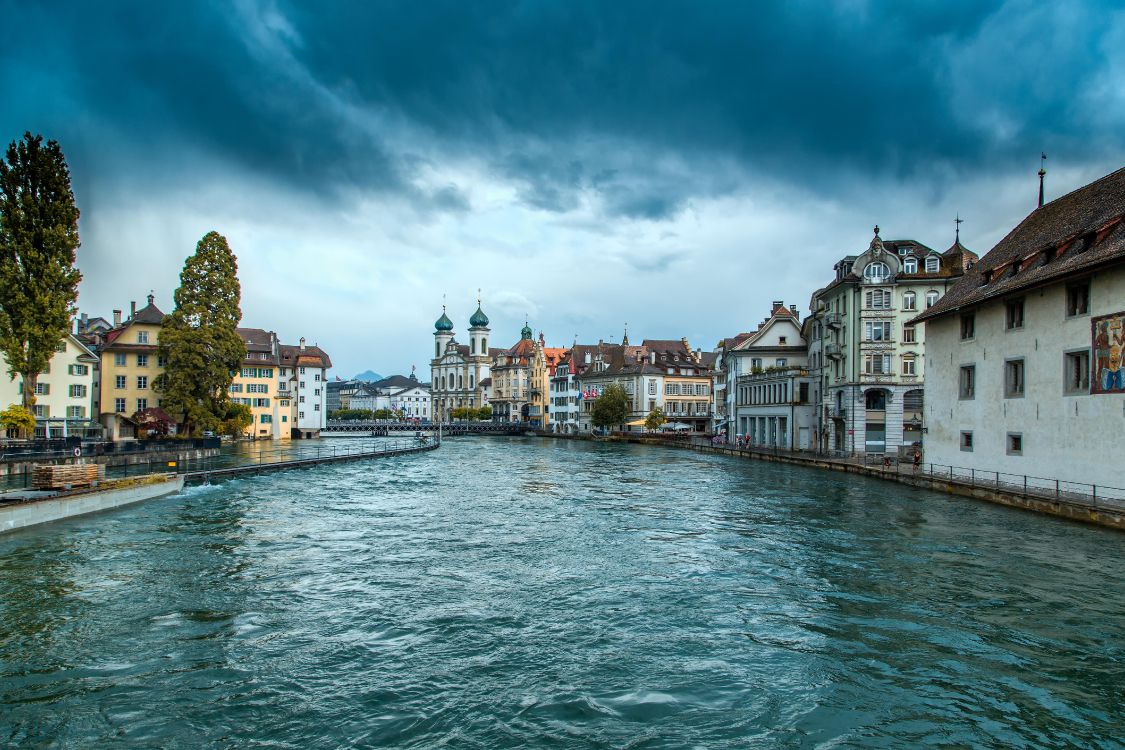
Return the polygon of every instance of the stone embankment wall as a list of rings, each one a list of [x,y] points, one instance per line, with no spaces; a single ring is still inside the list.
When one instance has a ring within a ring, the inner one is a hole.
[[[815,457],[740,450],[726,446],[692,444],[686,441],[639,436],[635,437],[613,436],[599,439],[695,450],[699,452],[721,454],[746,459],[752,459],[806,466],[859,475],[986,501],[1125,531],[1125,512],[1115,508],[1058,498],[1048,498],[1008,489],[981,485],[971,486],[962,482],[923,473],[907,473],[849,462]],[[544,437],[571,439],[595,439],[588,435],[570,436],[540,433]]]

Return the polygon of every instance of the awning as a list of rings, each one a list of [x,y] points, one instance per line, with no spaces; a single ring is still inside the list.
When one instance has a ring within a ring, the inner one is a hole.
[[[692,429],[692,426],[684,423],[674,422],[663,425],[662,429],[669,430],[688,430]]]
[[[626,423],[627,426],[641,426],[646,423],[646,419],[637,419],[639,420],[634,420]]]

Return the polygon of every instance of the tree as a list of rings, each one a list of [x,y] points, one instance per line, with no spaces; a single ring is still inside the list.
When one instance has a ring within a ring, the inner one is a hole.
[[[167,362],[163,374],[156,379],[154,387],[162,396],[164,408],[172,414],[179,415],[185,434],[194,435],[206,430],[215,430],[227,413],[229,402],[228,389],[245,356],[245,346],[236,329],[241,318],[239,281],[237,275],[237,261],[225,238],[212,230],[200,240],[193,255],[186,260],[174,298],[176,309],[163,320],[158,353]]]
[[[5,160],[0,160],[0,349],[8,362],[8,378],[23,377],[22,405],[29,410],[34,405],[37,377],[46,367],[69,330],[77,298],[77,288],[82,276],[75,266],[76,251],[80,243],[77,225],[79,214],[71,188],[69,171],[58,142],[51,140],[44,146],[42,136],[27,132],[21,142],[10,142]]]
[[[242,436],[247,428],[253,424],[253,415],[250,407],[240,403],[230,403],[220,426],[221,434],[237,437]]]
[[[481,421],[490,421],[492,418],[492,410],[491,406],[482,406],[477,412],[477,418]]]
[[[630,411],[631,403],[628,395],[620,384],[612,384],[599,396],[595,399],[591,413],[591,421],[595,427],[608,427],[614,425],[623,425]]]
[[[655,431],[667,422],[667,418],[661,407],[654,407],[646,418],[645,424],[646,430]]]
[[[0,430],[4,431],[15,430],[19,436],[34,432],[36,424],[35,416],[28,409],[18,404],[12,404],[0,412]]]
[[[150,436],[156,436],[160,437],[167,436],[175,428],[175,421],[159,407],[149,407],[135,413],[132,418],[137,427],[142,430]]]

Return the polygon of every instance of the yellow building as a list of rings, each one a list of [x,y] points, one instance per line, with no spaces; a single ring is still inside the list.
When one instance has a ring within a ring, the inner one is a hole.
[[[163,362],[158,360],[157,349],[164,313],[155,306],[154,297],[150,293],[147,306],[131,313],[129,318],[122,323],[120,311],[114,311],[114,327],[104,334],[104,341],[99,350],[100,365],[95,389],[98,393],[99,419],[108,431],[107,437],[112,440],[123,436],[123,420],[146,408],[160,406],[160,400],[153,389],[153,383],[163,371]]]
[[[530,401],[529,418],[531,425],[543,430],[549,429],[551,420],[550,407],[550,378],[554,376],[559,362],[569,353],[569,349],[546,347],[544,338],[541,333],[529,367],[529,397]]]
[[[229,388],[231,401],[251,407],[252,423],[243,433],[245,437],[257,439],[288,439],[291,433],[292,399],[287,383],[282,383],[280,361],[280,348],[276,332],[250,328],[239,328],[237,331],[247,349],[243,364]]]

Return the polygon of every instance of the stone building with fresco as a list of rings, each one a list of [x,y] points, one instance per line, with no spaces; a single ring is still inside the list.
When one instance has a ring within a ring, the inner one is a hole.
[[[927,398],[925,408],[927,461],[948,465],[1125,488],[1120,440],[1125,431],[1125,246],[1125,168],[1035,209],[962,277],[939,302],[915,319],[926,331]]]

